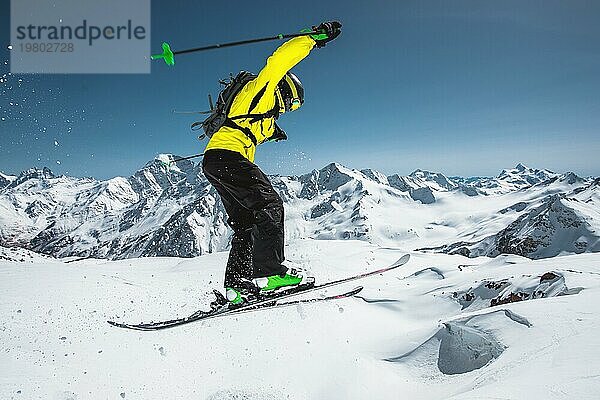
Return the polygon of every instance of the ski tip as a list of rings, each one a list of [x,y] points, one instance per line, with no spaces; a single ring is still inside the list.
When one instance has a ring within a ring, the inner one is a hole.
[[[399,266],[406,264],[409,260],[410,258],[410,254],[404,254],[404,255],[400,257],[397,261],[392,264],[392,266],[396,267]]]
[[[147,327],[142,325],[132,325],[124,323],[121,323],[113,321],[108,321],[106,322],[112,326],[113,326],[126,329],[143,331],[154,330]]]
[[[363,290],[365,288],[362,286],[358,286],[352,290],[350,296],[353,296],[357,294]]]

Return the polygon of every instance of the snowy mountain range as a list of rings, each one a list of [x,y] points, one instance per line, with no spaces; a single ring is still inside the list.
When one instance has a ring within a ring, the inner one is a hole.
[[[560,174],[519,165],[512,169],[503,170],[497,177],[448,177],[441,173],[417,170],[407,176],[386,175],[372,169],[356,170],[334,163],[300,176],[271,176],[272,183],[283,199],[286,207],[286,234],[288,239],[358,239],[382,246],[400,246],[404,248],[469,256],[515,254],[532,258],[544,258],[562,254],[600,251],[600,179],[580,177],[571,172]],[[56,257],[88,257],[116,259],[157,256],[191,257],[227,249],[231,233],[226,224],[226,216],[218,196],[202,174],[200,165],[186,160],[167,167],[156,158],[128,178],[118,177],[104,181],[55,175],[48,169],[30,169],[16,176],[0,174],[0,246],[21,248]]]

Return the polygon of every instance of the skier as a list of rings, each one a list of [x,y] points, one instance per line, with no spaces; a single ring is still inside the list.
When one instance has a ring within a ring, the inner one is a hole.
[[[341,33],[341,24],[337,21],[329,21],[312,28],[323,33],[296,37],[284,43],[267,59],[266,65],[255,78],[247,83],[235,96],[225,123],[211,138],[206,147],[203,160],[203,173],[219,194],[228,216],[227,222],[234,232],[226,268],[224,285],[227,299],[231,305],[240,305],[256,297],[259,292],[267,293],[312,282],[302,271],[284,266],[284,215],[283,202],[265,175],[254,162],[256,147],[264,142],[284,140],[288,137],[275,123],[280,114],[297,110],[304,103],[304,90],[299,78],[289,70],[304,59],[314,47],[322,47]],[[233,118],[245,114],[262,114],[260,118]]]

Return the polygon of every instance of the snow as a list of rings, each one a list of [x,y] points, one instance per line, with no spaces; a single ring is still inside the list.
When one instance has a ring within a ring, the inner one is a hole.
[[[136,322],[184,316],[209,304],[211,288],[220,288],[227,252],[219,252],[190,259],[168,258],[146,258],[115,261],[89,259],[67,262],[2,248],[0,262],[0,398],[52,399],[141,398],[221,399],[226,398],[265,399],[380,399],[399,398],[422,399],[572,399],[595,399],[600,390],[600,360],[598,356],[600,319],[596,306],[600,300],[600,254],[592,253],[533,260],[513,255],[493,258],[411,252],[410,262],[396,271],[347,284],[347,288],[360,284],[365,287],[359,298],[254,312],[233,317],[194,323],[165,331],[140,332],[111,327],[105,320]],[[296,239],[286,245],[287,262],[307,268],[322,282],[388,265],[405,253],[407,249],[358,241]],[[520,293],[530,293],[533,299],[502,303]],[[328,288],[327,294],[343,288]],[[489,306],[493,298],[498,305]]]
[[[14,181],[17,177],[13,175],[7,175],[1,172],[0,173],[0,178],[10,182]]]
[[[185,160],[165,166],[174,156],[163,153],[131,177],[102,181],[53,175],[49,169],[30,169],[17,176],[0,174],[0,245],[0,323],[0,398],[53,399],[113,398],[386,399],[390,398],[433,399],[501,398],[592,399],[600,390],[600,372],[597,306],[600,296],[600,180],[530,168],[521,164],[501,172],[497,178],[450,178],[438,172],[417,170],[408,176],[386,175],[371,169],[356,170],[334,163],[300,177],[270,177],[285,203],[287,264],[309,270],[321,283],[389,265],[408,251],[412,260],[403,268],[325,291],[329,294],[361,284],[366,288],[354,299],[268,310],[202,322],[160,332],[136,332],[110,327],[105,320],[135,322],[175,318],[209,306],[212,288],[221,288],[231,231],[226,227],[224,210],[197,165]],[[131,258],[114,262],[99,257],[138,257],[166,254],[196,258]],[[57,259],[12,246],[27,247],[65,258]]]

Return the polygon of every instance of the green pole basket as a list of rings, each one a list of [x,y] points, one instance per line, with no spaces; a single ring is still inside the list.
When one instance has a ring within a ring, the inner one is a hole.
[[[174,55],[171,49],[169,44],[167,42],[163,42],[162,44],[163,54],[153,55],[151,57],[152,60],[160,59],[163,59],[167,65],[172,66],[175,64]]]

